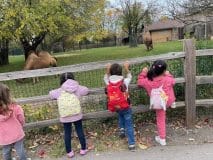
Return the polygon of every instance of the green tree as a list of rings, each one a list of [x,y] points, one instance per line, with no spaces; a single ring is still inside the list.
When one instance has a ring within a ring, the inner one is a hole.
[[[27,58],[30,50],[34,50],[35,51],[38,46],[42,42],[46,35],[53,36],[56,40],[65,37],[63,36],[71,35],[74,37],[82,37],[79,35],[93,33],[95,29],[99,29],[100,24],[99,17],[102,13],[104,8],[105,0],[86,0],[88,1],[80,0],[79,1],[73,0],[22,0],[9,0],[11,1],[0,0],[0,37],[6,39],[10,40],[11,39],[20,40],[21,43],[25,52],[25,59]]]
[[[157,15],[161,12],[161,10],[157,1],[153,0],[149,0],[146,4],[146,5],[141,2],[141,0],[120,0],[120,3],[122,8],[123,14],[121,17],[123,24],[123,30],[127,32],[129,37],[129,43],[130,47],[137,47],[137,43],[138,33],[142,32],[145,25],[151,24],[150,23],[154,20],[152,19],[156,19]]]

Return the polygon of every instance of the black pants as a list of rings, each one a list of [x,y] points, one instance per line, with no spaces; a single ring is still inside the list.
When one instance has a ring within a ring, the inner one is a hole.
[[[72,123],[74,123],[77,134],[81,145],[81,149],[84,150],[86,149],[86,143],[85,136],[83,130],[82,124],[82,120],[79,120],[79,121],[67,123],[63,123],[64,127],[64,139],[66,151],[68,153],[72,151],[71,145],[71,141],[72,127]]]

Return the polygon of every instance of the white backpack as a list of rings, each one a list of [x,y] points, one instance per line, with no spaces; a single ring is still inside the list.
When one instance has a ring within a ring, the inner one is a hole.
[[[58,108],[59,113],[60,117],[64,117],[76,115],[80,113],[81,113],[81,109],[80,102],[78,98],[75,94],[64,91],[62,91],[61,94],[57,100]]]
[[[164,91],[163,88],[163,86],[158,87],[160,88],[156,88],[151,90],[150,101],[150,109],[161,109],[166,110],[166,106],[168,98],[168,97]]]

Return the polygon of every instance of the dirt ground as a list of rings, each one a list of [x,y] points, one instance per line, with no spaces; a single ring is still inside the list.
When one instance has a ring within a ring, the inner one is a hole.
[[[204,144],[213,144],[213,119],[207,118],[206,117],[198,119],[194,129],[187,129],[184,124],[184,119],[180,118],[178,119],[173,119],[167,123],[167,148],[175,146],[196,145],[198,146]],[[117,124],[110,126],[102,124],[104,125],[96,128],[96,129],[87,127],[85,130],[87,137],[88,146],[92,155],[97,155],[106,153],[121,152],[129,152],[127,148],[127,139],[119,139],[118,134]],[[48,159],[54,160],[55,158],[60,159],[67,159],[63,156],[65,155],[63,140],[63,134],[59,128],[60,132],[53,134],[37,135],[33,138],[25,140],[26,145],[26,149],[28,152],[29,157],[33,160],[37,160],[41,159],[50,160]],[[135,124],[135,135],[137,143],[137,152],[141,150],[146,153],[146,150],[153,149],[160,146],[154,141],[154,137],[156,134],[156,126],[154,122],[148,122],[138,123]],[[78,152],[80,147],[76,135],[74,135],[73,139],[73,147],[76,152]],[[88,156],[85,160],[91,160]]]

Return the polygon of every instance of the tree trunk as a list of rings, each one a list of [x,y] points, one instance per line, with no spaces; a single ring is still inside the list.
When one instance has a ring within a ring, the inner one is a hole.
[[[137,30],[132,28],[129,28],[129,46],[132,47],[137,47]]]
[[[77,43],[79,44],[79,49],[81,52],[81,42]]]
[[[25,61],[26,61],[30,53],[30,51],[35,51],[35,53],[38,46],[43,40],[45,37],[46,33],[43,33],[38,36],[34,38],[32,38],[29,40],[26,38],[21,38],[20,40],[22,44],[25,54]]]
[[[0,43],[0,65],[5,65],[9,64],[9,53],[8,55],[9,51],[9,41],[7,40],[2,40]]]
[[[117,36],[115,34],[114,39],[114,45],[117,46]]]
[[[130,29],[129,30],[129,46],[132,47],[137,47],[137,35],[132,28]]]

